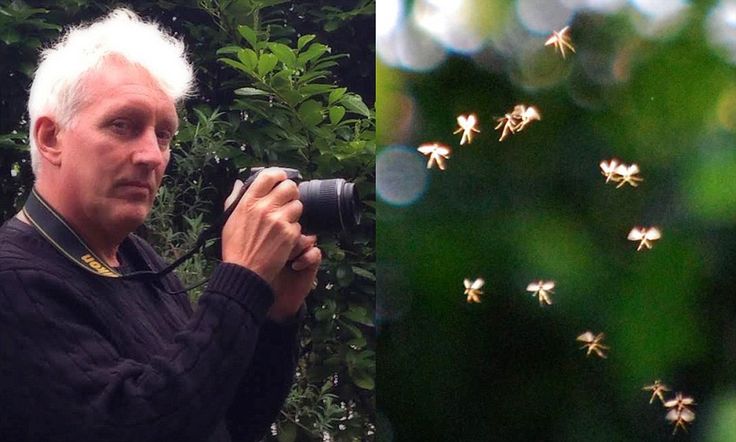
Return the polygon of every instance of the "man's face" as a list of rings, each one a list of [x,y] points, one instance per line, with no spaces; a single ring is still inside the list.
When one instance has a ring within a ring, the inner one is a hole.
[[[170,156],[169,144],[177,128],[178,120],[174,103],[157,85],[148,73],[140,68],[116,61],[108,61],[104,67],[85,78],[83,85],[83,101],[68,127],[60,130],[57,138],[62,151],[62,162],[59,170],[72,211],[72,215],[78,223],[91,223],[96,227],[115,234],[127,234],[142,224],[149,212]]]

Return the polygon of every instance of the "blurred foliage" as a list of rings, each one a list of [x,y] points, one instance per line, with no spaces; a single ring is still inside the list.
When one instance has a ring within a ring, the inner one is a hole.
[[[160,0],[128,3],[133,9],[164,24],[187,43],[197,73],[197,95],[180,110],[181,125],[172,149],[172,158],[150,218],[140,231],[169,261],[188,251],[200,231],[216,220],[237,176],[243,178],[251,166],[275,165],[300,169],[305,179],[343,178],[355,183],[363,202],[361,227],[351,234],[325,235],[318,239],[324,258],[318,277],[319,287],[307,298],[308,315],[301,338],[304,351],[300,358],[295,385],[268,439],[283,442],[310,440],[354,441],[371,439],[375,429],[375,342],[373,317],[375,297],[374,183],[375,177],[374,46],[354,37],[373,35],[374,0],[358,0],[349,2],[262,0],[207,0],[175,2]],[[33,182],[27,143],[26,96],[40,48],[57,38],[65,26],[98,17],[116,6],[117,2],[70,0],[29,2],[0,0],[0,155],[1,219],[12,217],[22,206]],[[216,241],[209,241],[204,253],[197,255],[176,270],[187,285],[201,281],[210,272],[219,255]],[[200,289],[189,292],[195,302]]]
[[[401,145],[413,151],[422,143],[437,141],[453,149],[446,171],[430,169],[428,190],[413,204],[400,206],[378,199],[378,369],[380,434],[382,440],[617,441],[697,440],[734,441],[736,330],[736,209],[734,69],[707,41],[706,15],[715,2],[695,2],[679,31],[660,38],[643,38],[631,24],[631,2],[616,14],[579,11],[569,25],[577,51],[563,60],[544,44],[546,36],[534,36],[540,48],[523,55],[501,50],[496,39],[471,57],[455,54],[427,73],[404,71],[378,63],[379,186],[382,155]],[[648,403],[649,395],[640,389],[657,379],[696,399],[696,420],[689,430],[673,436],[662,406]],[[500,143],[495,120],[519,103],[538,106],[543,119]],[[645,181],[637,188],[616,189],[601,176],[599,162],[614,157],[640,166]],[[611,349],[608,359],[586,358],[575,338],[584,331],[605,332]],[[637,253],[626,235],[635,226],[660,225],[663,235],[652,250]],[[524,288],[535,279],[556,280],[552,306],[541,308]],[[480,132],[472,144],[460,146],[455,117],[473,112],[478,115]],[[469,305],[463,294],[463,278],[485,278],[483,303]],[[503,8],[496,20],[517,20]],[[416,152],[416,161],[424,166],[426,159]],[[415,2],[405,2],[408,17]]]

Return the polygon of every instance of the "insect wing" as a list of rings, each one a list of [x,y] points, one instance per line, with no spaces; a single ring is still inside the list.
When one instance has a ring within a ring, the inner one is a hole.
[[[474,283],[472,285],[470,280],[466,278],[465,280],[464,278],[464,286],[466,289],[470,289]]]
[[[532,106],[529,106],[524,113],[524,115],[525,119],[530,120],[540,120],[541,116],[536,108]]]
[[[436,154],[440,155],[446,158],[449,157],[450,153],[450,152],[449,148],[442,146],[436,146],[435,149]]]
[[[642,240],[640,239],[644,238],[644,234],[640,229],[635,227],[629,233],[627,238],[630,240],[635,241]]]
[[[661,232],[656,228],[651,228],[646,231],[646,232],[644,236],[646,239],[651,240],[656,240],[661,238]]]
[[[436,149],[436,145],[423,145],[417,148],[417,150],[421,153],[425,155],[429,155],[430,154]]]
[[[477,278],[472,284],[470,288],[474,290],[478,290],[482,288],[484,284],[484,280],[480,278]]]
[[[545,46],[554,45],[556,46],[558,42],[558,38],[556,34],[554,34],[548,38],[545,43]]]
[[[538,292],[541,287],[541,281],[537,282],[533,282],[529,284],[528,285],[526,289],[527,291],[532,292]]]
[[[675,409],[672,409],[666,414],[665,419],[671,422],[678,421],[680,413]]]
[[[575,339],[578,341],[583,342],[590,343],[594,340],[594,336],[592,332],[588,331],[586,331],[586,332],[580,335]]]
[[[546,291],[551,291],[555,286],[555,282],[553,281],[547,281],[542,284],[542,289]]]
[[[634,175],[639,173],[640,172],[639,168],[637,164],[632,164],[628,167],[627,172],[627,174],[630,175]]]
[[[695,420],[695,413],[694,413],[690,410],[686,408],[685,408],[680,411],[680,419],[686,422],[691,422]]]

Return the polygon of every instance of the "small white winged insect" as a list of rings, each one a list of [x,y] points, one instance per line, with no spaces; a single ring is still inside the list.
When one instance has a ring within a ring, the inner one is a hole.
[[[624,164],[619,164],[615,170],[615,174],[618,175],[620,181],[616,188],[621,188],[624,184],[629,183],[633,187],[637,187],[639,182],[643,181],[643,178],[637,176],[640,172],[639,168],[637,164],[632,164],[628,166]]]
[[[484,293],[481,289],[484,284],[484,279],[478,278],[471,282],[471,280],[466,278],[464,282],[465,289],[464,294],[467,295],[467,303],[480,303],[481,301],[480,296]]]
[[[680,409],[682,410],[671,409],[664,418],[673,423],[674,423],[675,427],[672,434],[675,435],[678,429],[678,428],[682,428],[687,433],[686,424],[692,423],[695,419],[695,413],[687,408]]]
[[[675,396],[676,397],[663,403],[666,408],[671,408],[679,410],[689,407],[687,406],[695,405],[695,402],[693,398],[685,396],[684,397],[682,393],[678,392]]]
[[[498,124],[496,125],[494,129],[497,130],[503,127],[501,137],[500,135],[499,141],[503,141],[510,133],[515,133],[519,121],[517,121],[519,118],[513,112],[505,114],[505,116],[497,119]]]
[[[652,245],[651,241],[657,240],[661,238],[661,233],[659,229],[655,227],[648,228],[642,227],[643,228],[635,227],[628,233],[627,239],[633,241],[641,241],[636,251],[640,251],[645,245],[648,249],[652,249]]]
[[[601,172],[606,178],[606,184],[610,181],[618,182],[621,181],[621,177],[616,173],[616,169],[620,164],[617,159],[614,158],[609,161],[602,161],[600,164]]]
[[[586,343],[580,348],[583,349],[587,348],[586,357],[590,355],[594,351],[599,357],[603,358],[607,358],[605,351],[609,350],[609,348],[601,343],[605,336],[605,333],[594,334],[590,331],[586,331],[577,337],[575,340]]]
[[[540,305],[546,304],[551,306],[552,302],[548,294],[554,293],[553,290],[555,286],[555,281],[546,281],[540,280],[529,283],[526,290],[533,293],[532,296],[538,297]]]
[[[538,110],[533,106],[526,107],[523,105],[519,105],[515,107],[515,112],[516,114],[517,108],[521,108],[518,114],[521,121],[517,125],[514,131],[518,132],[522,131],[526,125],[535,120],[541,120],[541,116]]]
[[[647,391],[651,391],[652,393],[649,403],[651,404],[654,400],[656,396],[664,405],[665,401],[663,395],[663,393],[670,390],[666,385],[662,384],[660,380],[655,380],[653,384],[643,387],[642,390]]]
[[[687,431],[685,425],[695,420],[695,414],[688,407],[695,405],[694,398],[682,396],[682,393],[677,393],[674,399],[665,402],[664,406],[670,409],[665,418],[667,420],[675,424],[673,435],[676,433],[678,428],[681,428],[685,431]]]
[[[451,151],[449,147],[436,143],[424,144],[416,149],[421,153],[430,157],[426,168],[431,168],[434,163],[436,163],[440,170],[445,170],[446,166],[445,160],[449,158]]]
[[[567,48],[573,52],[575,52],[575,49],[571,43],[570,37],[567,34],[570,26],[566,26],[559,31],[553,31],[552,35],[546,40],[545,45],[546,46],[552,45],[557,50],[561,53],[563,59],[565,59],[565,48]]]
[[[480,131],[476,128],[477,122],[477,118],[475,114],[471,114],[466,117],[465,115],[461,115],[457,117],[457,122],[460,127],[452,134],[462,133],[460,144],[461,146],[467,142],[469,144],[472,142],[473,132],[480,133]]]

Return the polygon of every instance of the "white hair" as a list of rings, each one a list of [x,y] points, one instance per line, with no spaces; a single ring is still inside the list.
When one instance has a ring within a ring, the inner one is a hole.
[[[152,76],[164,93],[177,103],[191,94],[194,83],[193,69],[186,56],[184,43],[163,30],[158,23],[144,21],[129,9],[119,8],[97,21],[69,29],[55,45],[42,51],[41,60],[32,83],[28,105],[30,121],[30,147],[33,172],[37,175],[40,165],[40,160],[34,130],[37,119],[42,116],[52,117],[60,126],[67,127],[73,120],[74,114],[83,100],[83,80],[87,74],[101,68],[110,56],[141,67]]]

